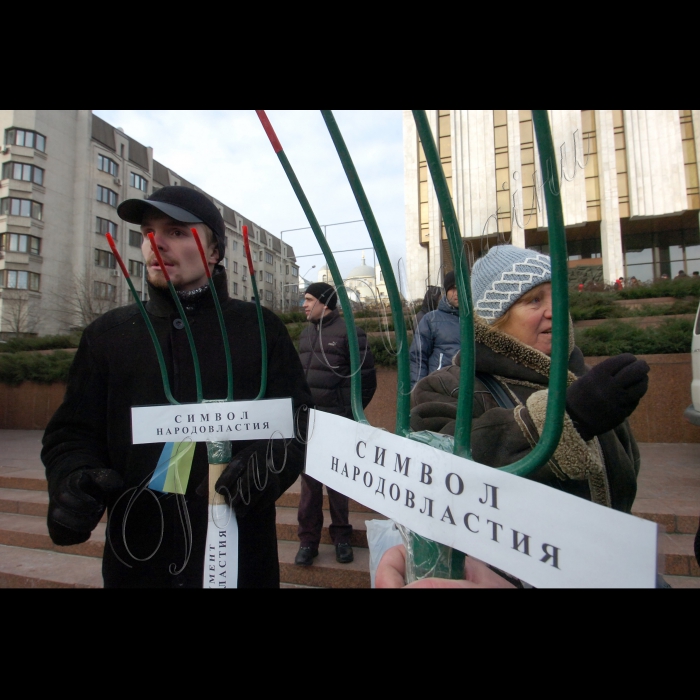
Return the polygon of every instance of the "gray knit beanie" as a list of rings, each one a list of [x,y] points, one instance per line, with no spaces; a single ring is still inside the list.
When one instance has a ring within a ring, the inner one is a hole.
[[[502,316],[521,296],[539,284],[551,281],[551,262],[549,257],[540,253],[510,245],[499,245],[491,248],[486,255],[478,259],[474,264],[471,275],[472,298],[476,313],[491,324]]]

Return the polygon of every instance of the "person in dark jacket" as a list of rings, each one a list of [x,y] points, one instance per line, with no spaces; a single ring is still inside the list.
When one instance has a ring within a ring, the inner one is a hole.
[[[206,445],[198,441],[184,496],[147,489],[164,444],[131,444],[131,407],[167,404],[155,349],[135,303],[106,313],[85,329],[71,369],[65,399],[45,430],[42,454],[49,486],[48,528],[54,543],[65,546],[87,541],[108,506],[109,516],[103,562],[105,588],[202,588],[208,516],[208,459]],[[145,234],[152,233],[187,316],[199,358],[204,399],[223,400],[228,395],[224,348],[215,306],[191,228],[198,227],[223,312],[232,357],[234,400],[253,400],[259,392],[261,375],[261,343],[255,305],[228,298],[226,272],[217,263],[224,253],[224,222],[214,204],[201,194],[186,187],[164,187],[145,200],[126,200],[117,210],[123,219],[140,225],[145,238],[142,250],[148,268],[149,300],[145,307],[161,346],[173,397],[180,403],[196,403],[194,364],[183,324]],[[238,587],[279,587],[275,500],[297,479],[303,468],[307,408],[313,404],[295,348],[284,325],[275,314],[263,309],[268,357],[268,380],[265,398],[291,397],[298,417],[299,434],[287,443],[276,439],[269,454],[267,440],[232,440],[232,459],[215,484],[234,510],[238,528]],[[261,467],[254,473],[256,456]]]
[[[336,306],[338,292],[330,285],[320,282],[309,285],[305,294],[304,310],[309,324],[300,337],[299,351],[302,365],[317,409],[352,419],[350,354],[347,327]],[[303,473],[298,514],[300,548],[295,559],[296,565],[309,566],[317,555],[323,526],[323,484]],[[327,487],[331,521],[329,532],[336,549],[336,560],[341,563],[350,563],[354,557],[350,541],[352,530],[348,514],[349,498]],[[364,329],[357,328],[361,367],[362,399],[363,408],[369,404],[376,389],[376,375],[373,358]]]
[[[418,325],[422,318],[429,312],[437,310],[440,301],[442,297],[442,289],[438,286],[432,286],[431,284],[426,292],[420,309],[416,316],[416,325]]]
[[[444,282],[445,296],[441,298],[435,311],[428,312],[420,321],[409,350],[411,370],[411,388],[424,377],[436,370],[449,365],[460,347],[459,306],[457,290],[454,272],[446,273]]]

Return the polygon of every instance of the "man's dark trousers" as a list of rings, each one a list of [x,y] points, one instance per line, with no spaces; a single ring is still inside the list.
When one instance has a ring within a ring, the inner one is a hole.
[[[298,513],[298,534],[301,546],[317,549],[320,542],[323,524],[323,484],[306,474],[302,474],[301,495]],[[331,518],[329,533],[334,544],[349,543],[352,532],[352,527],[348,521],[349,497],[327,487]]]

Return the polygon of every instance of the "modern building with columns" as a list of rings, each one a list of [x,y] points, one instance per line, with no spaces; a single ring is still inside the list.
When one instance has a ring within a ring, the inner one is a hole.
[[[428,117],[433,130],[470,262],[497,243],[510,243],[548,253],[544,186],[561,188],[569,259],[570,280],[611,284],[620,277],[643,282],[700,270],[698,162],[700,158],[700,110],[549,110],[557,161],[543,178],[530,110],[428,110]],[[444,225],[411,111],[404,111],[404,161],[408,295],[414,299],[422,298],[428,284],[441,284],[445,273],[453,267]]]

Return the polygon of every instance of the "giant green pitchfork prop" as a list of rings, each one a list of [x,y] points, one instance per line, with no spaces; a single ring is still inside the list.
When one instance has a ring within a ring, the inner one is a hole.
[[[555,154],[547,110],[532,110],[533,120],[545,187],[545,200],[549,226],[549,246],[552,263],[553,335],[548,401],[545,425],[537,445],[525,458],[500,469],[519,476],[527,476],[549,460],[558,445],[563,427],[567,380],[568,350],[568,286],[566,241],[560,193],[553,185]],[[414,109],[413,114],[444,221],[453,261],[460,305],[461,370],[453,451],[458,457],[471,458],[471,427],[475,364],[473,311],[468,266],[459,226],[436,145],[425,111]],[[322,109],[322,114],[365,222],[378,258],[389,296],[397,346],[398,380],[396,434],[430,444],[441,445],[426,431],[410,433],[410,374],[407,334],[401,299],[392,268],[378,226],[351,158],[331,111]],[[351,370],[351,404],[355,421],[368,423],[362,408],[359,349],[352,310],[335,259],[301,186],[264,111],[256,111],[298,199],[327,261],[337,292],[348,330]],[[411,532],[409,548],[416,579],[429,575],[451,578],[463,578],[464,554]]]

